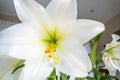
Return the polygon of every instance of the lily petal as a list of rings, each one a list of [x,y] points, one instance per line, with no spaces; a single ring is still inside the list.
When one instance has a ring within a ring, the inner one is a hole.
[[[86,65],[85,67],[84,62],[80,61],[75,57],[73,55],[72,56],[70,52],[66,51],[62,52],[62,51],[57,55],[60,59],[60,63],[56,65],[56,69],[57,69],[62,72],[69,75],[79,77],[85,77],[89,74],[88,73],[86,69]]]
[[[59,20],[63,22],[66,21],[75,20],[77,17],[77,5],[76,0],[52,0],[48,6],[47,5],[47,10],[50,15],[56,20],[54,21]]]
[[[107,54],[104,54],[103,57],[104,58],[102,58],[106,68],[109,70],[109,74],[113,76],[117,75],[116,74],[116,70],[117,72],[116,68],[113,67],[110,61],[108,61],[108,59],[104,56]]]
[[[108,56],[106,52],[105,55],[104,53],[102,59],[104,63],[106,68],[108,69],[112,68],[111,69],[113,68],[110,62],[108,61],[108,57],[105,56]]]
[[[0,56],[0,65],[1,63],[0,70],[0,80],[10,80],[8,79],[13,80],[17,80],[14,78],[18,78],[19,75],[16,75],[20,73],[18,72],[16,73],[15,71],[15,74],[11,75],[13,74],[11,74],[13,70],[17,65],[20,61],[20,60],[13,58],[12,58],[8,56]]]
[[[81,45],[80,45],[79,41],[75,40],[77,39],[69,38],[68,40],[64,41],[61,42],[61,46],[58,47],[60,47],[59,50],[56,51],[59,51],[55,54],[60,58],[60,64],[56,65],[56,68],[62,72],[73,76],[80,77],[85,77],[89,74],[88,73],[92,68],[91,62],[89,57],[88,56],[87,52],[83,46]]]
[[[116,60],[110,60],[110,62],[114,68],[118,69],[120,72],[120,62]]]
[[[68,37],[69,35],[71,38],[71,36],[76,39],[79,40],[79,41],[82,45],[86,43],[93,38],[99,34],[104,31],[105,27],[104,24],[101,23],[96,21],[84,19],[79,19],[81,20],[76,20],[78,21],[74,20],[66,23],[60,24],[59,24],[58,28],[60,29],[57,29],[61,31],[59,32],[64,32],[64,36],[66,33]],[[67,31],[65,30],[70,29]]]
[[[115,57],[119,59],[120,59],[120,52],[118,51],[114,51]]]
[[[110,69],[109,70],[110,75],[115,76],[117,72],[118,71],[114,68]]]
[[[39,39],[37,33],[30,27],[31,26],[25,23],[20,23],[22,24],[18,24],[4,30],[0,33],[0,53],[4,55],[4,54],[7,55],[17,58],[24,59],[31,58],[39,55],[41,52],[42,47],[40,47]]]
[[[110,44],[106,44],[106,49],[105,47],[106,50],[111,49],[111,51],[113,54],[114,55],[116,56],[114,57],[120,58],[120,53],[119,55],[120,51],[120,42],[116,42],[112,41]]]
[[[88,73],[92,68],[91,61],[88,55],[87,51],[84,46],[80,44],[79,40],[76,40],[73,38],[70,39],[69,37],[69,41],[66,41],[62,43],[61,44],[64,49],[70,53],[68,54],[71,54],[73,56],[80,62],[82,61],[82,65],[84,65],[84,67]],[[63,54],[64,56],[64,53]],[[67,58],[67,57],[66,56],[66,58]],[[88,66],[89,66],[89,67],[88,68]]]
[[[113,41],[111,42],[118,42],[116,41],[120,39],[120,36],[116,35],[117,34],[112,34]]]
[[[4,75],[4,77],[0,80],[18,80],[20,76],[22,69],[22,68],[18,70],[13,74],[10,73],[12,73],[14,69],[12,69]]]
[[[104,54],[103,55],[103,60],[107,69],[109,70],[110,74],[110,75],[115,76],[116,75],[116,71],[119,70],[120,72],[120,61],[119,63],[120,57],[120,53],[119,55],[120,49],[120,42],[116,42],[118,41],[119,38],[120,40],[120,37],[118,35],[114,34],[112,34],[112,38],[113,38],[112,42],[106,45]]]
[[[105,28],[103,24],[99,22],[91,20],[87,20],[81,19],[82,20],[78,20],[77,23],[77,28],[76,26],[77,30],[76,33],[76,37],[78,37],[81,43],[84,44],[99,34],[104,31]]]
[[[14,0],[14,3],[17,14],[19,18],[22,22],[30,22],[34,23],[32,22],[39,24],[39,23],[43,24],[44,22],[47,23],[48,17],[48,16],[44,8],[45,7],[43,7],[34,0]]]
[[[37,59],[31,60],[29,60],[25,62],[25,66],[24,71],[22,75],[23,75],[23,79],[21,80],[46,80],[47,76],[48,78],[50,74],[54,68],[52,64],[51,64],[49,60],[46,56],[45,54],[45,56],[41,55],[42,56]]]

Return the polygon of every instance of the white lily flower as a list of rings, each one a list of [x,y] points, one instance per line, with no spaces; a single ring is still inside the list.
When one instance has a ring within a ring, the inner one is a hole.
[[[112,33],[112,37],[113,39],[111,43],[107,44],[103,55],[103,58],[102,58],[106,68],[109,70],[110,75],[115,76],[116,74],[116,70],[119,70],[120,72],[120,42],[117,41],[120,39],[120,36],[113,34]]]
[[[21,62],[22,61],[14,58],[12,58],[8,56],[0,56],[0,80],[18,80],[18,79],[20,75],[21,71],[20,69],[15,71],[13,74],[13,71],[17,68],[15,67],[19,67],[18,66]]]
[[[76,20],[77,16],[77,9],[76,0],[52,0],[49,4],[46,9],[44,8],[39,4],[33,0],[14,0],[14,3],[18,16],[22,23],[13,26],[7,29],[3,30],[0,34],[0,52],[1,54],[5,54],[13,57],[26,60],[25,65],[25,67],[21,75],[21,76],[20,80],[45,80],[50,74],[54,68],[66,74],[71,75],[78,77],[85,77],[89,74],[88,73],[92,68],[91,62],[86,50],[85,49],[83,45],[84,44],[93,38],[100,33],[104,31],[104,25],[101,23],[96,21],[90,20],[86,20],[82,19],[80,20]]]

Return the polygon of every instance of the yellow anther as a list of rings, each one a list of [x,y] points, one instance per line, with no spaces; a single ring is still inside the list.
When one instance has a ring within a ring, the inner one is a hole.
[[[56,45],[52,43],[51,46],[52,49],[56,49]]]
[[[56,52],[56,50],[52,50],[55,52]]]
[[[50,54],[47,56],[50,58],[52,58],[52,55]]]
[[[50,54],[51,51],[52,50],[48,48],[47,50]]]
[[[51,52],[51,48],[50,50],[49,48],[45,50],[45,53],[50,53]]]
[[[47,50],[45,50],[45,52],[46,54],[51,53]]]
[[[46,49],[45,51],[46,55],[48,52]]]
[[[59,57],[58,59],[55,55],[56,49],[57,48],[55,44],[52,43],[49,48],[46,49],[45,52],[48,56],[48,57],[53,59],[54,63],[56,64],[60,62]]]

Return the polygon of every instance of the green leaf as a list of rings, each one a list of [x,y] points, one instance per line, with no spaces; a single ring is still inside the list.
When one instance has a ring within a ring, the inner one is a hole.
[[[47,78],[47,80],[57,80],[52,78],[51,78]]]
[[[98,44],[99,41],[103,33],[99,33],[101,34],[97,35],[93,41],[94,44]]]
[[[55,68],[47,79],[48,80],[56,80],[56,71]]]
[[[112,80],[110,79],[115,80],[120,80],[118,78],[114,76],[107,75],[100,78],[102,79],[99,80],[110,80],[108,79]]]
[[[63,73],[60,73],[60,80],[69,80],[69,76]]]
[[[94,78],[98,80],[100,80],[100,73],[95,67],[93,70],[94,74]]]
[[[90,78],[89,76],[85,78],[88,80],[97,80],[95,78],[91,77]]]
[[[97,68],[102,61],[103,63],[102,58],[102,52],[99,52],[97,56],[96,65]]]
[[[90,58],[92,63],[92,67],[93,69],[95,64],[96,58],[96,54],[97,44],[95,44],[90,54]]]
[[[74,80],[86,80],[83,78],[77,78]]]
[[[97,36],[96,37],[93,41],[94,46],[93,47],[90,53],[90,57],[92,64],[93,69],[96,62],[96,55],[97,51],[96,53],[97,45],[102,35],[102,33]]]

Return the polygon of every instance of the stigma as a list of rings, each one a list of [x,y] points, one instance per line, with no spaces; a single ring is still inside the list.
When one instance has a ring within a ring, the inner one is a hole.
[[[54,64],[58,64],[60,61],[60,59],[55,55],[57,48],[57,46],[53,43],[51,43],[49,47],[44,51],[45,53],[46,55],[47,53],[48,58],[52,58],[54,62]]]

